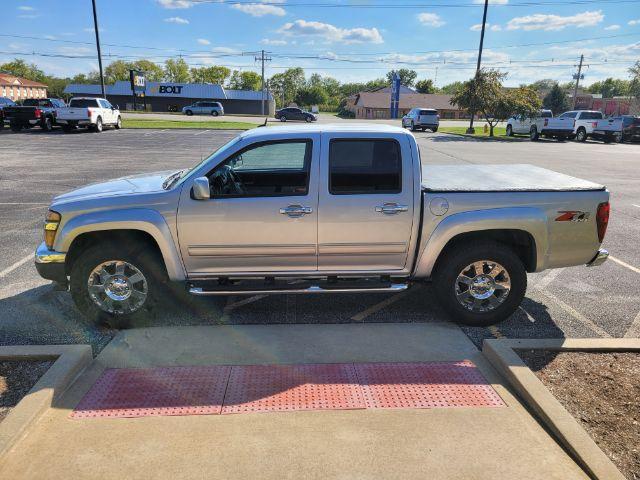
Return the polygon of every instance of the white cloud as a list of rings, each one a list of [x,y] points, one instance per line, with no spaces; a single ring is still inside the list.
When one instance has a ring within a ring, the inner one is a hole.
[[[282,1],[269,0],[269,4],[259,3],[238,4],[234,4],[230,7],[255,17],[261,17],[267,15],[283,16],[287,13],[283,8],[272,4],[275,3],[285,3]],[[261,0],[261,2],[265,2],[265,0]]]
[[[84,28],[83,31],[89,33],[95,33],[95,29],[92,27],[87,27],[89,28]],[[106,28],[102,27],[99,27],[99,32],[101,33],[106,31]]]
[[[470,27],[471,32],[472,31],[480,31],[482,27],[482,24],[475,24]]]
[[[424,12],[417,15],[418,20],[424,25],[431,27],[438,27],[443,26],[446,22],[442,20],[442,18],[438,14],[432,13],[428,13]]]
[[[621,26],[617,24],[613,24],[604,28],[604,30],[611,31],[618,30],[622,27]]]
[[[164,22],[170,23],[181,24],[189,24],[189,22],[188,20],[181,17],[175,16],[175,17],[164,18]]]
[[[35,9],[34,7],[28,6],[20,6],[19,5],[18,10],[25,11],[34,11]]]
[[[502,29],[501,25],[487,23],[486,25],[486,29],[490,29],[492,31],[501,31]],[[470,28],[471,31],[481,31],[482,24],[476,24],[472,26]]]
[[[330,24],[315,21],[295,20],[297,21],[287,23],[280,28],[278,32],[285,35],[298,36],[305,36],[321,38],[328,42],[334,42],[339,41],[345,43],[372,43],[377,44],[385,42],[376,28],[354,28],[348,29],[340,28]]]
[[[162,8],[169,9],[184,9],[192,7],[194,4],[194,2],[190,0],[155,0]]]
[[[537,30],[543,30],[547,31],[556,30],[561,30],[569,26],[579,27],[578,28],[590,26],[594,26],[603,21],[604,17],[601,10],[596,11],[587,11],[570,16],[563,16],[548,14],[536,14],[513,18],[507,24],[507,30],[513,30],[522,29],[526,31]]]
[[[197,38],[197,43],[201,44],[202,45],[210,45],[211,42],[209,40],[201,38],[199,38],[198,40]]]
[[[501,31],[502,29],[502,27],[500,25],[496,24],[492,25],[490,26],[491,31]]]
[[[632,20],[628,22],[628,25],[633,26],[640,24],[640,19],[634,19],[636,20]]]
[[[286,40],[276,39],[269,39],[265,38],[260,41],[260,43],[264,45],[277,46],[287,45],[288,42]]]

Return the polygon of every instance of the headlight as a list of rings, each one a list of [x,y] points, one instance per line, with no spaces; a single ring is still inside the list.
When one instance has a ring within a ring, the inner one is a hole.
[[[53,249],[53,246],[55,238],[59,225],[61,219],[61,215],[57,212],[49,210],[46,215],[44,227],[44,241],[46,245],[49,249]]]

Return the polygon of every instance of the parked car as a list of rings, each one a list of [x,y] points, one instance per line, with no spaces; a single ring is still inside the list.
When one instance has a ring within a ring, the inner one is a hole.
[[[182,113],[183,113],[189,116],[196,114],[209,115],[216,116],[220,116],[224,115],[224,110],[222,105],[220,102],[204,101],[200,101],[192,104],[188,106],[182,107]]]
[[[113,106],[109,101],[103,98],[87,97],[75,97],[70,100],[68,108],[59,109],[57,121],[61,124],[64,131],[68,133],[73,131],[78,127],[86,127],[96,132],[102,132],[104,126],[112,126],[117,129],[121,129],[122,123],[120,112],[117,106]]]
[[[573,134],[576,141],[583,142],[592,135],[594,129],[597,125],[597,120],[602,120],[604,117],[601,111],[583,110],[575,110],[566,112],[560,115],[560,118],[570,118],[574,120],[573,130]]]
[[[18,132],[25,128],[30,128],[38,125],[43,131],[51,131],[57,123],[57,119],[58,111],[66,106],[63,100],[54,98],[43,98],[41,99],[25,99],[21,105],[8,106],[4,108],[4,116],[9,123],[12,131]]]
[[[429,128],[433,132],[437,132],[439,125],[439,116],[438,111],[434,109],[418,108],[414,108],[408,112],[405,116],[402,117],[402,128],[410,128],[413,132],[420,129],[424,131]]]
[[[618,140],[621,142],[631,142],[640,141],[640,117],[628,115],[624,115],[620,117],[623,123],[621,134]]]
[[[4,97],[0,97],[0,130],[4,129],[5,123],[4,107],[14,106],[17,105],[11,99]]]
[[[413,135],[397,126],[340,124],[311,127],[256,128],[240,134],[192,169],[133,176],[86,186],[53,198],[44,225],[44,241],[36,250],[36,267],[41,276],[68,287],[78,308],[90,319],[107,318],[113,325],[123,325],[133,317],[150,313],[172,283],[197,296],[300,293],[397,292],[431,279],[438,299],[454,320],[473,325],[489,325],[505,319],[517,309],[526,291],[527,272],[585,264],[596,267],[607,259],[608,253],[600,248],[609,218],[609,194],[604,186],[529,165],[430,165],[422,170],[420,150]]]
[[[317,116],[310,112],[296,107],[288,107],[275,111],[275,118],[283,122],[290,120],[296,120],[310,122],[317,121]]]
[[[601,140],[605,143],[611,143],[620,140],[623,128],[623,121],[621,117],[612,118],[597,120],[592,132],[591,137],[594,139]]]
[[[506,131],[506,136],[512,136],[515,134],[525,134],[529,135],[532,141],[537,141],[541,135],[548,138],[555,138],[559,140],[564,140],[573,136],[573,121],[568,118],[553,118],[553,113],[549,110],[541,110],[537,116],[532,118],[525,116],[513,116],[507,120]]]

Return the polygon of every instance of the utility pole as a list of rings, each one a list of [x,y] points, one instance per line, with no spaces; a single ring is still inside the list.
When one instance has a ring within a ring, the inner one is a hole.
[[[261,50],[261,54],[260,57],[254,57],[256,61],[261,61],[261,67],[262,89],[262,96],[261,94],[262,100],[261,109],[262,115],[265,115],[265,61],[269,61],[273,60],[269,57],[265,57],[265,50]]]
[[[481,61],[483,49],[483,44],[485,32],[486,22],[488,7],[489,0],[485,0],[483,17],[480,40],[478,57],[477,64],[476,77],[481,67]],[[467,129],[467,133],[471,134],[475,133],[473,125],[475,112],[471,112],[471,116],[469,128]]]
[[[100,76],[101,88],[102,97],[106,99],[104,77],[103,72],[101,52],[99,33],[96,5],[96,0],[92,0],[93,13],[95,34],[96,38],[96,43],[98,56],[99,72]]]
[[[584,55],[581,55],[580,60],[578,67],[578,73],[573,75],[575,82],[573,97],[573,108],[575,111],[576,105],[578,88],[580,79],[584,77],[582,75],[581,77],[581,72],[583,65]]]

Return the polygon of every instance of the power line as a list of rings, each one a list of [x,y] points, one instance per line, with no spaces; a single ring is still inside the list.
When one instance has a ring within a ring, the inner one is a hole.
[[[302,7],[325,8],[358,9],[405,9],[456,8],[483,7],[482,3],[430,3],[374,3],[346,4],[326,2],[313,2],[283,3],[277,0],[264,0],[259,4],[282,7]],[[562,1],[539,1],[511,2],[496,6],[501,8],[508,7],[555,6],[560,5],[622,4],[631,3],[636,3],[638,0],[566,0]],[[194,3],[199,4],[224,5],[252,5],[257,3],[256,0],[190,0]]]

